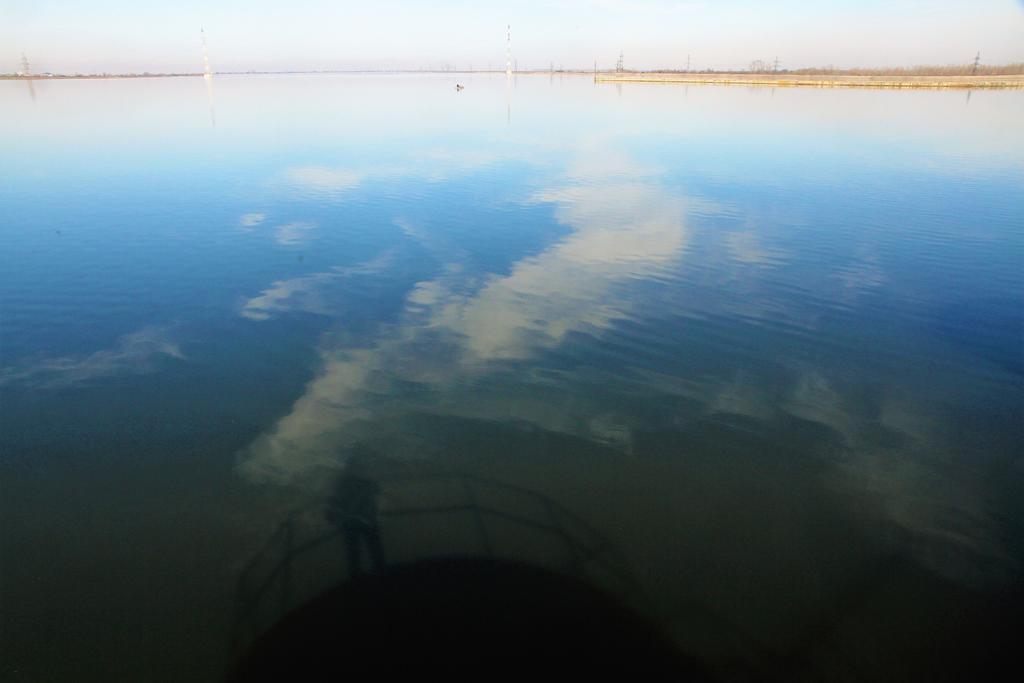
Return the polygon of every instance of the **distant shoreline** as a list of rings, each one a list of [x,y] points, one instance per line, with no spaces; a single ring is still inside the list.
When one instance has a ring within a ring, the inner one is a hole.
[[[211,75],[215,77],[225,76],[342,75],[444,75],[452,76],[481,74],[488,75],[506,75],[505,70],[494,69],[492,70],[348,70],[294,71],[240,71],[215,72]],[[36,75],[0,74],[0,80],[42,81],[63,80],[90,80],[203,77],[203,72],[195,73],[152,73],[130,74],[42,74]],[[580,70],[521,70],[513,73],[514,77],[539,75],[550,76],[583,76],[592,77],[595,72]]]
[[[1024,74],[1000,75],[946,75],[928,76],[910,75],[788,74],[720,73],[711,74],[652,72],[609,72],[595,74],[596,81],[613,83],[632,82],[681,84],[761,86],[780,87],[926,89],[1013,89],[1024,88]]]
[[[66,74],[32,75],[28,76],[7,74],[0,74],[0,80],[41,81],[66,80],[96,80],[119,79],[163,78],[180,77],[203,77],[203,73],[170,73],[168,74]]]
[[[311,75],[399,75],[422,74],[442,75],[479,74],[504,75],[505,70],[477,70],[441,71],[419,70],[323,70],[319,71],[236,71],[214,72],[212,76]],[[191,73],[85,74],[35,74],[26,76],[17,74],[0,74],[0,80],[44,81],[59,80],[90,80],[201,77],[205,75],[201,72]],[[560,75],[594,75],[589,71],[561,71],[553,73]],[[514,75],[532,75],[541,74],[548,75],[549,71],[518,71]]]
[[[687,73],[683,72],[625,72],[570,70],[522,70],[513,73],[513,77],[524,76],[586,76],[603,83],[652,83],[698,85],[732,85],[772,87],[921,89],[1024,89],[1024,74],[958,75],[918,75],[900,74],[888,75],[770,73],[728,72]],[[213,76],[320,75],[446,75],[451,76],[480,74],[487,75],[505,75],[505,70],[441,71],[417,70],[366,70],[362,71],[312,71],[216,72]],[[143,73],[139,74],[54,74],[36,75],[0,74],[0,80],[40,81],[175,78],[201,78],[204,73]]]

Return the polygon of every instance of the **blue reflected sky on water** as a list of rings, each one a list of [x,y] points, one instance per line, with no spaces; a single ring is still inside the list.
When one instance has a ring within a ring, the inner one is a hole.
[[[843,538],[807,536],[805,525],[826,507],[869,538],[898,528],[901,551],[944,580],[971,587],[1001,585],[1019,576],[1021,555],[1022,293],[1024,289],[1024,137],[1018,133],[1024,94],[1013,92],[803,90],[595,84],[586,78],[464,76],[466,91],[455,93],[453,77],[397,76],[217,77],[209,93],[201,79],[64,82],[0,83],[7,111],[0,163],[3,313],[0,388],[4,395],[4,467],[46,492],[48,476],[68,482],[93,463],[174,462],[188,452],[229,467],[232,484],[299,500],[342,464],[345,447],[366,442],[398,458],[434,457],[468,447],[568,464],[562,485],[536,474],[582,513],[612,528],[635,517],[661,545],[653,550],[634,538],[619,539],[645,576],[677,598],[670,576],[707,581],[708,566],[682,570],[676,540],[688,549],[715,547],[698,529],[735,539],[763,533],[748,515],[779,513],[763,552],[795,557],[772,566],[756,549],[711,559],[739,577],[816,571]],[[612,460],[625,489],[595,489],[582,454],[592,447]],[[724,599],[720,609],[755,632],[777,623]],[[195,522],[246,527],[249,501]],[[9,543],[46,546],[16,522],[5,523]],[[646,508],[622,492],[645,487],[663,462]],[[137,494],[160,499],[172,485],[151,482]]]

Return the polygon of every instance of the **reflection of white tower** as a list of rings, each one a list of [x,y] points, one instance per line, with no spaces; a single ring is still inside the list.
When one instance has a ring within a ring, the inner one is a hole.
[[[507,27],[507,39],[506,62],[506,75],[511,77],[512,73],[511,46],[510,26],[509,24]]]
[[[26,80],[31,98],[34,102],[36,98],[32,77],[30,65],[27,57],[23,51],[21,61],[21,69],[18,74],[18,75],[26,78]]]
[[[211,122],[214,127],[216,126],[212,78],[213,74],[209,64],[205,31],[201,27],[201,39],[202,45],[204,70],[203,75],[206,85]]]
[[[202,48],[203,52],[204,74],[203,72],[204,78],[208,80],[212,79],[212,72],[209,63],[207,49],[207,44],[204,29],[201,28]]]

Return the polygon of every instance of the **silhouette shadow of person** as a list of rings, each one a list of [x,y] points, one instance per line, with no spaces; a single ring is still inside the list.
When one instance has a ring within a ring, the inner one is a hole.
[[[377,497],[380,491],[380,485],[369,476],[369,464],[375,454],[373,450],[358,444],[352,449],[342,474],[337,480],[334,492],[328,500],[327,519],[342,532],[346,549],[349,577],[353,578],[362,574],[362,550],[365,545],[369,555],[372,571],[376,573],[384,568],[384,555],[378,525]]]

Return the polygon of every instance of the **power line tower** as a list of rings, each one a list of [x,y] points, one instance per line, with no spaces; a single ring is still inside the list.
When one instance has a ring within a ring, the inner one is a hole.
[[[22,52],[21,61],[21,71],[19,75],[24,76],[30,76],[31,72],[30,65],[27,56]]]
[[[622,51],[620,51],[620,54],[616,64],[616,72],[620,73],[624,71],[624,56]]]
[[[690,66],[691,62],[690,58],[690,54],[687,54],[687,58],[686,71],[689,72],[690,70]]]
[[[773,73],[774,73],[778,72],[778,68],[779,62],[778,57],[776,56],[773,63]]]
[[[507,35],[506,58],[506,74],[509,78],[512,74],[511,42],[510,25],[507,25]]]
[[[972,69],[971,74],[975,76],[980,62],[980,51],[978,51],[974,60]]]

